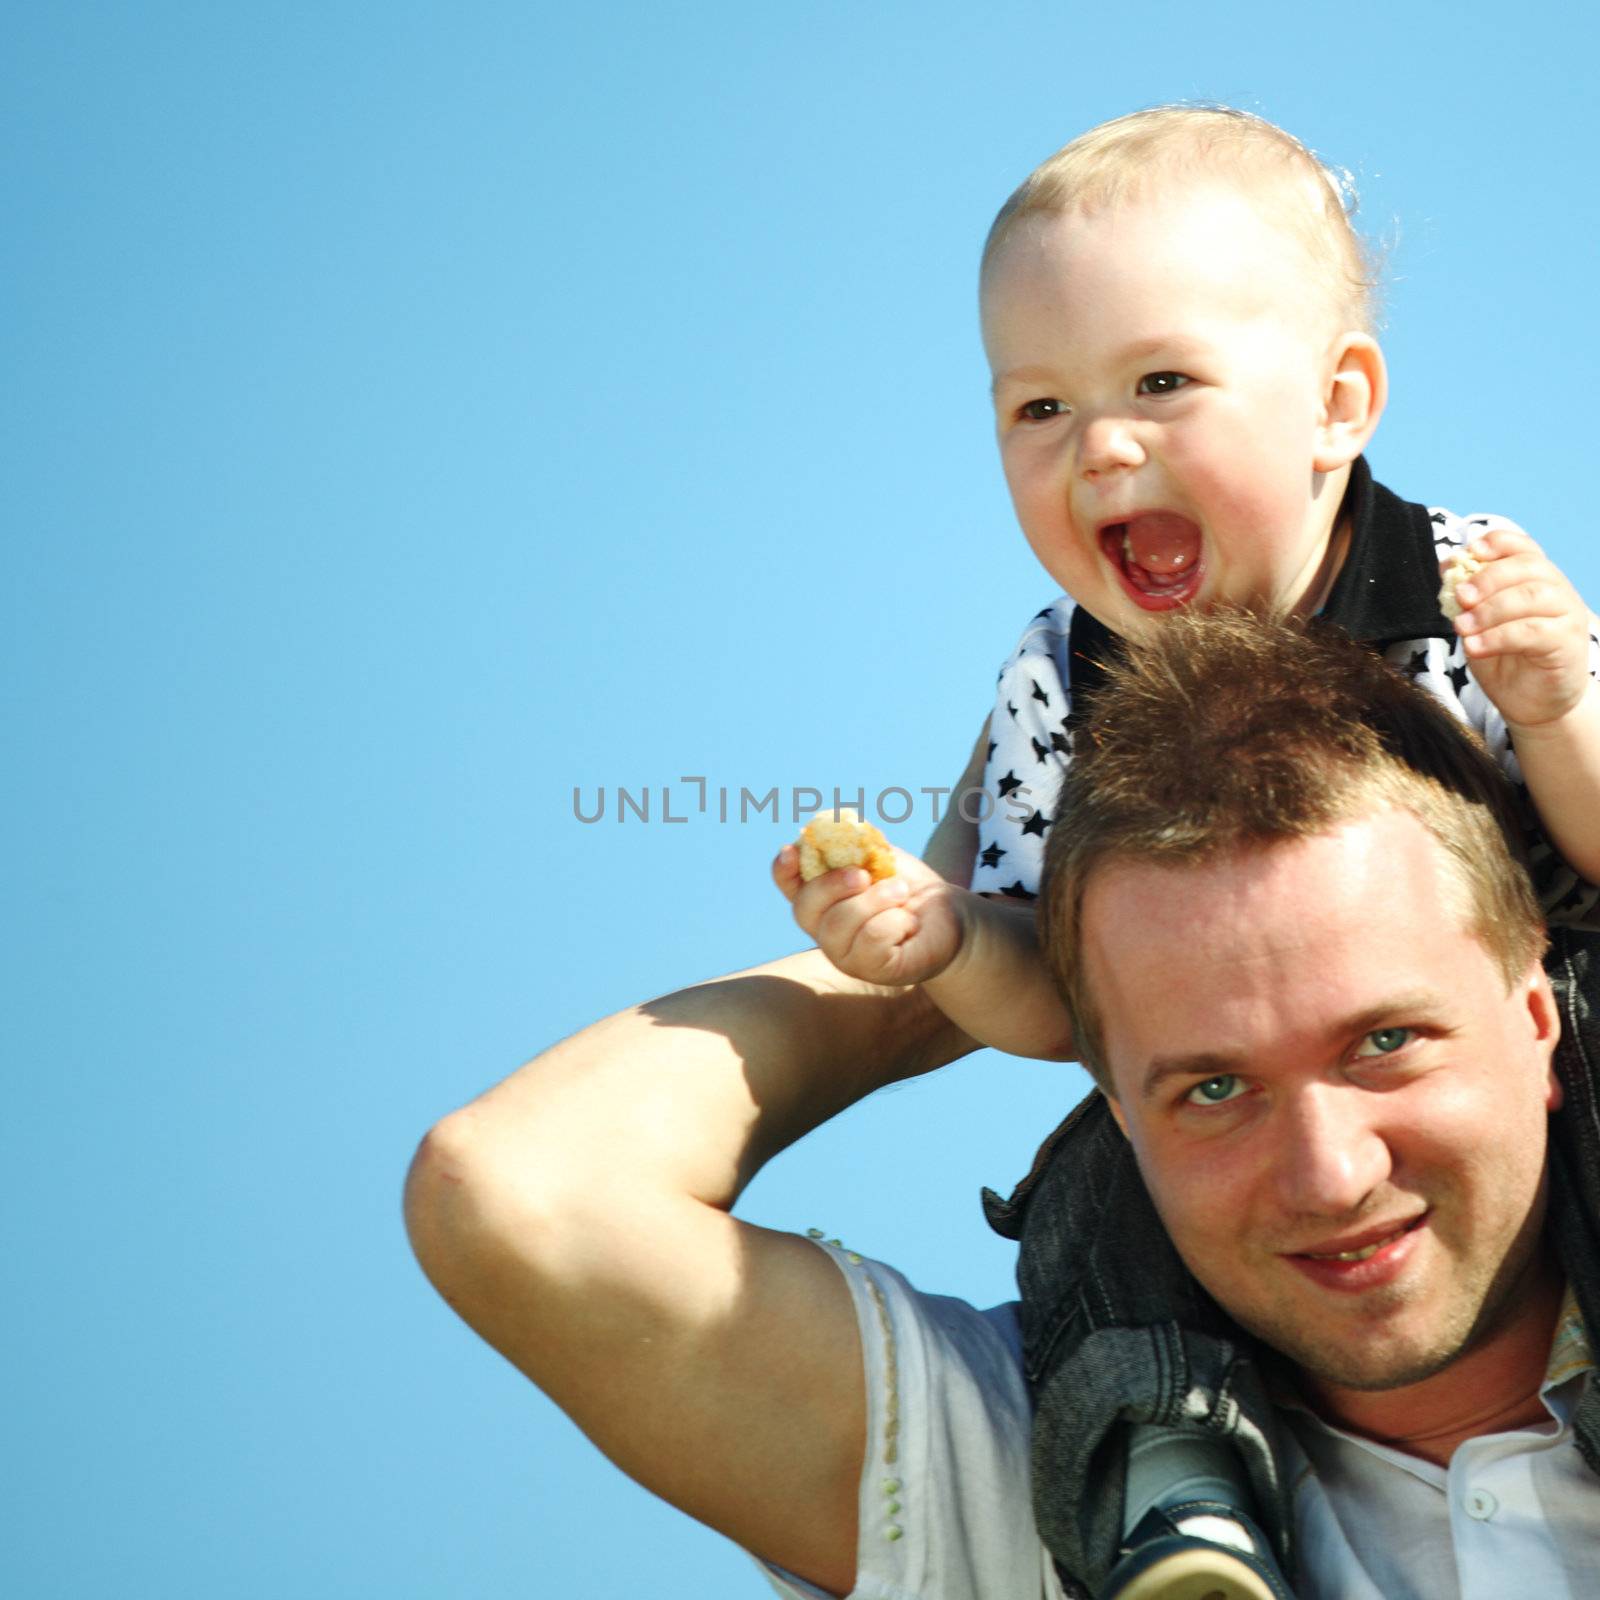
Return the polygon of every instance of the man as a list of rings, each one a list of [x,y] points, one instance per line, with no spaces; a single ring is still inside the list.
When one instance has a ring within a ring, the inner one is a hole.
[[[1358,1593],[1357,1572],[1385,1595],[1454,1594],[1459,1563],[1496,1571],[1491,1552],[1452,1541],[1450,1503],[1486,1486],[1480,1436],[1551,1422],[1542,1390],[1563,1278],[1544,1242],[1547,1114],[1562,1098],[1551,1060],[1559,1030],[1540,955],[1544,940],[1525,874],[1506,850],[1500,775],[1442,709],[1340,637],[1222,616],[1180,625],[1161,646],[1132,654],[1099,702],[1062,797],[1041,913],[1041,937],[1072,1015],[1073,1037],[1137,1154],[1145,1188],[1115,1187],[1056,1242],[1062,1206],[1050,1178],[1088,1160],[1095,1112],[1085,1113],[1028,1189],[1024,1325],[1036,1401],[1036,1504],[1041,1532],[1066,1567],[1100,1586],[1118,1549],[1111,1497],[1097,1490],[1129,1446],[1109,1424],[1148,1421],[1237,1444],[1279,1547],[1300,1565],[1302,1593]],[[1570,1448],[1531,1471],[1545,1502],[1527,1521],[1537,1546],[1513,1575],[1539,1592],[1564,1592],[1541,1517],[1557,1502],[1582,1507],[1589,1476]],[[1490,1529],[1509,1550],[1510,1499]],[[1577,1405],[1579,1379],[1555,1403]]]
[[[1099,1074],[1172,1243],[1199,1284],[1267,1353],[1263,1408],[1241,1410],[1292,1486],[1301,1595],[1452,1595],[1483,1572],[1539,1595],[1591,1593],[1600,1569],[1587,1529],[1600,1509],[1593,1476],[1572,1442],[1589,1364],[1550,1237],[1588,1242],[1566,1201],[1548,1213],[1546,1118],[1562,1097],[1550,1063],[1560,1028],[1531,896],[1492,817],[1498,775],[1435,707],[1343,645],[1316,670],[1294,664],[1306,636],[1260,624],[1204,620],[1162,632],[1096,700],[1095,725],[1123,760],[1080,760],[1057,819],[1042,935],[1071,1002],[1079,1048]],[[1026,1600],[1068,1592],[1032,1521],[1027,1402],[1015,1316],[919,1295],[888,1268],[731,1218],[737,1193],[766,1159],[873,1088],[951,1060],[964,1043],[915,991],[888,995],[840,977],[812,953],[620,1014],[559,1045],[432,1131],[413,1165],[407,1212],[418,1257],[452,1306],[561,1405],[622,1469],[781,1570],[784,1593]],[[1152,855],[1139,746],[1208,797]],[[1195,717],[1195,694],[1249,638],[1266,641],[1222,721]],[[1243,692],[1254,682],[1301,712],[1257,727]],[[1277,808],[1267,824],[1246,803],[1265,787]],[[825,878],[807,888],[820,912],[835,892]],[[1180,753],[1198,721],[1206,752]],[[1330,671],[1354,689],[1316,690]]]

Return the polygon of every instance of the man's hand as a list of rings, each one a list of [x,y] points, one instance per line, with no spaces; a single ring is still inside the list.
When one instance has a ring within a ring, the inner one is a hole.
[[[1589,613],[1573,585],[1527,534],[1513,528],[1498,528],[1471,542],[1467,551],[1485,565],[1455,588],[1462,611],[1455,623],[1476,678],[1512,730],[1544,727],[1559,720],[1579,706],[1589,688]]]
[[[965,927],[961,904],[971,893],[948,882],[916,857],[896,849],[897,875],[873,883],[864,868],[840,868],[803,884],[796,847],[786,844],[772,865],[773,881],[791,905],[796,921],[840,971],[863,981],[887,986],[907,986],[930,981],[944,972],[961,950]]]

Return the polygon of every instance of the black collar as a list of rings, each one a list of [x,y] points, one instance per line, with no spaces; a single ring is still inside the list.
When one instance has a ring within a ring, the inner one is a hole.
[[[1351,529],[1350,549],[1319,617],[1340,627],[1354,639],[1380,646],[1398,640],[1453,635],[1453,630],[1439,609],[1440,571],[1433,538],[1433,525],[1426,507],[1403,500],[1373,480],[1363,457],[1353,464],[1342,513],[1348,517]]]
[[[1381,647],[1397,640],[1451,635],[1453,631],[1438,607],[1439,573],[1430,515],[1424,506],[1404,501],[1373,480],[1364,456],[1353,463],[1340,516],[1350,521],[1350,547],[1319,618],[1336,625],[1357,640]],[[1080,689],[1092,693],[1103,673],[1101,662],[1120,647],[1120,637],[1079,605],[1072,612],[1069,632],[1073,708],[1077,711]]]

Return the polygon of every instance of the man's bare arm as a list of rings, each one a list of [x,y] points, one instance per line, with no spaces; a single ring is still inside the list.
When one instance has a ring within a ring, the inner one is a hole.
[[[762,1163],[810,1129],[882,1084],[928,1071],[972,1047],[918,991],[879,991],[844,977],[812,951],[619,1013],[555,1047],[437,1126],[421,1144],[407,1184],[406,1215],[417,1257],[443,1296],[481,1335],[559,1403],[610,1458],[647,1487],[757,1553],[840,1595],[854,1587],[858,1484],[866,1445],[861,1350],[849,1293],[835,1267],[807,1240],[737,1222],[728,1210]]]

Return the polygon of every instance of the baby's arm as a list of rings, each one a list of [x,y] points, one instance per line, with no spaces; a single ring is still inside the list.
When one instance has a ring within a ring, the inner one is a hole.
[[[774,881],[791,903],[797,921],[838,969],[859,980],[886,986],[920,985],[948,1019],[977,1041],[1012,1054],[1051,1059],[1073,1059],[1070,1023],[1039,952],[1032,907],[982,895],[943,880],[918,858],[896,850],[897,875],[874,883],[863,867],[841,868],[802,884],[796,846],[786,845],[773,865]]]
[[[1070,1019],[1040,950],[1034,906],[959,888],[966,913],[963,938],[959,950],[941,974],[923,984],[926,993],[952,1022],[980,1042],[1014,1055],[1054,1060],[1076,1060]]]
[[[1453,592],[1462,610],[1455,623],[1476,680],[1505,720],[1521,771],[1548,837],[1572,869],[1591,883],[1600,882],[1600,686],[1591,674],[1591,617],[1575,588],[1529,536],[1517,529],[1496,527],[1468,547],[1481,566],[1456,584]]]
[[[1031,906],[975,894],[960,885],[970,874],[977,847],[976,827],[953,804],[928,841],[926,862],[896,850],[896,875],[874,883],[864,868],[839,869],[802,884],[796,847],[786,845],[773,865],[774,881],[792,905],[797,920],[839,970],[866,981],[897,986],[921,984],[947,1018],[979,1041],[1014,1054],[1052,1059],[1071,1059],[1070,1024],[1038,951]],[[960,795],[981,785],[987,736],[986,725],[955,795]]]

